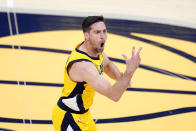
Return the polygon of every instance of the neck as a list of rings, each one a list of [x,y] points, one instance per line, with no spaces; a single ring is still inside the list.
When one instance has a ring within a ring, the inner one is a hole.
[[[87,54],[93,57],[98,57],[99,56],[99,52],[98,52],[94,49],[92,48],[91,43],[90,43],[86,41],[84,41],[84,42],[79,48],[79,50],[86,52]]]

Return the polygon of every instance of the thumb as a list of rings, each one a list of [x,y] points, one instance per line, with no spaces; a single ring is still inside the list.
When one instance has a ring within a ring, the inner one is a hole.
[[[124,54],[121,55],[124,57],[125,61],[126,60],[128,59],[126,55]]]

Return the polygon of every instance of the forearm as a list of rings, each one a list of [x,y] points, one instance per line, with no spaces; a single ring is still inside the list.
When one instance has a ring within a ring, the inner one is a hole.
[[[111,88],[111,99],[115,101],[118,101],[126,90],[130,85],[131,77],[132,79],[132,73],[131,75],[129,74],[123,74],[123,76],[118,80],[117,80]]]
[[[118,68],[111,62],[106,66],[108,67],[105,67],[105,73],[111,78],[115,80],[116,80],[120,79],[121,75],[121,74]]]

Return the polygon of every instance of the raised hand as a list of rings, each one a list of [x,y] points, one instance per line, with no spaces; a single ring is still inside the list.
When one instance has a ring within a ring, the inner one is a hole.
[[[135,55],[135,47],[133,46],[132,50],[132,54],[131,58],[127,58],[127,56],[123,54],[122,57],[123,55],[126,65],[126,69],[125,73],[132,76],[134,72],[135,72],[139,65],[141,61],[140,54],[140,50],[141,52],[142,48],[141,46]]]

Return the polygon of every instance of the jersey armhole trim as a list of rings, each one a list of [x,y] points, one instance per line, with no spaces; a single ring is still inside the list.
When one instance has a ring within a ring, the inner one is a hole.
[[[67,74],[69,75],[68,71],[72,64],[77,62],[86,61],[91,62],[91,63],[93,62],[87,59],[77,59],[75,60],[74,60],[68,63],[67,67],[66,68]]]

